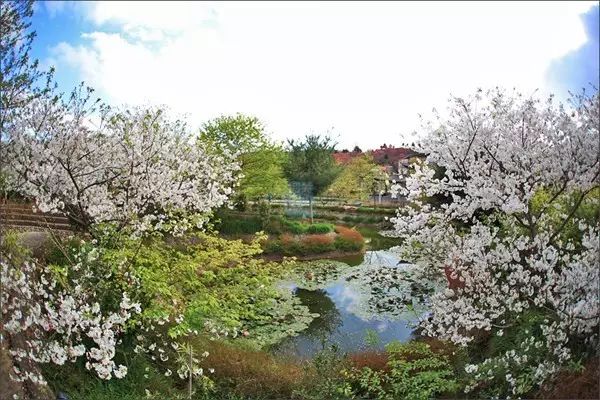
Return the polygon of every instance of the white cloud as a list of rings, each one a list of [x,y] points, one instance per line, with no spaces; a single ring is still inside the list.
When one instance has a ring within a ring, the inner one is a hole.
[[[83,79],[106,95],[112,103],[163,103],[180,112],[188,113],[195,124],[224,113],[244,112],[259,115],[278,138],[298,137],[312,131],[322,132],[333,126],[343,147],[372,147],[384,142],[399,144],[404,140],[400,135],[417,128],[417,113],[428,113],[433,106],[443,107],[449,93],[463,94],[480,86],[515,86],[526,91],[536,88],[549,89],[543,77],[550,61],[582,45],[586,39],[579,15],[595,3],[391,3],[252,3],[154,2],[142,3],[88,2],[81,8],[92,25],[79,44],[61,43],[55,48],[54,57],[78,69]]]
[[[43,1],[43,3],[42,3],[45,7],[50,17],[53,17],[64,10],[67,4],[66,1],[61,1],[57,0],[55,1]],[[33,4],[35,5],[36,7],[39,2],[37,2]]]

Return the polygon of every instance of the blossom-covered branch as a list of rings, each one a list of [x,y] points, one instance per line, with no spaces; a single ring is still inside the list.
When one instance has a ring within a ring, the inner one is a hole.
[[[483,330],[502,334],[502,328],[527,310],[538,310],[548,317],[542,327],[550,354],[542,365],[559,365],[571,357],[569,344],[580,339],[591,345],[599,343],[596,333],[600,321],[598,201],[600,197],[599,96],[577,96],[571,108],[555,104],[552,96],[544,101],[497,89],[486,92],[480,91],[468,99],[453,98],[447,118],[437,117],[437,125],[429,124],[425,127],[430,133],[422,142],[428,153],[427,164],[417,166],[414,174],[407,179],[405,190],[412,206],[401,209],[394,221],[397,234],[405,239],[404,257],[414,260],[419,267],[430,272],[447,272],[452,287],[432,296],[432,312],[421,325],[428,334],[463,344],[469,343]],[[538,382],[557,369],[549,367],[535,375]],[[513,394],[519,392],[518,386],[512,385]],[[445,173],[437,175],[434,166]]]

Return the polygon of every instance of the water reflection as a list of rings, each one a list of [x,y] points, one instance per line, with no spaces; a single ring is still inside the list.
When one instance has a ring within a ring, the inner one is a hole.
[[[370,251],[365,253],[364,258],[360,264],[355,267],[346,267],[349,271],[333,281],[324,284],[322,288],[315,290],[306,290],[288,282],[286,286],[292,290],[312,312],[321,314],[308,327],[297,336],[288,338],[273,348],[274,353],[304,357],[310,357],[327,346],[335,343],[343,351],[357,351],[365,348],[365,337],[369,330],[376,331],[380,340],[377,347],[381,348],[392,340],[406,341],[410,339],[417,315],[409,313],[395,313],[404,306],[397,299],[402,289],[397,274],[407,265],[401,263],[397,255],[389,251]]]
[[[317,313],[321,316],[313,320],[307,329],[311,337],[321,340],[325,340],[333,334],[342,324],[342,318],[340,312],[332,299],[328,296],[326,291],[322,289],[310,290],[295,288],[294,293],[309,309],[311,313]]]

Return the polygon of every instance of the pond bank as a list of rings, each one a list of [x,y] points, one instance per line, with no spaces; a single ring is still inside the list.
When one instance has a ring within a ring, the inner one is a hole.
[[[355,252],[347,252],[335,251],[323,253],[306,255],[288,256],[285,255],[272,253],[273,254],[263,254],[259,257],[267,261],[281,261],[285,258],[289,258],[294,257],[299,261],[312,261],[324,259],[343,260],[357,260],[360,264],[360,261],[363,257],[365,252],[363,250]]]

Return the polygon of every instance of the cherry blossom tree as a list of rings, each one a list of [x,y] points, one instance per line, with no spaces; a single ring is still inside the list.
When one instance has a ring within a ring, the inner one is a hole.
[[[40,210],[64,212],[75,223],[99,239],[108,239],[101,234],[104,227],[115,228],[130,237],[158,231],[178,234],[193,227],[201,227],[210,211],[226,202],[233,187],[238,166],[227,152],[212,154],[192,135],[183,121],[171,118],[163,108],[152,107],[118,110],[92,100],[93,90],[80,86],[67,97],[57,91],[50,72],[42,73],[28,55],[35,33],[29,30],[33,1],[23,2],[2,2],[1,41],[2,58],[0,124],[0,181],[7,179],[9,189],[32,199]],[[13,368],[8,372],[15,381],[45,383],[38,364],[52,363],[58,366],[85,356],[87,367],[103,379],[122,378],[127,372],[126,366],[115,364],[114,357],[123,333],[133,325],[141,329],[146,320],[133,318],[141,312],[140,304],[131,300],[140,290],[140,283],[129,269],[131,262],[110,263],[98,260],[103,250],[97,239],[83,244],[80,252],[66,265],[49,265],[26,254],[10,234],[3,232],[0,244],[0,353],[7,345]],[[146,330],[166,322],[162,320],[147,322]]]
[[[227,154],[216,155],[208,152],[190,135],[184,121],[171,119],[162,108],[138,108],[119,111],[91,101],[92,90],[79,87],[66,102],[47,96],[33,100],[28,106],[24,117],[15,122],[8,131],[9,136],[8,157],[11,161],[9,169],[14,187],[22,194],[33,198],[41,211],[60,211],[65,213],[77,224],[89,231],[94,223],[114,223],[118,228],[133,227],[139,231],[154,229],[184,230],[194,225],[200,226],[206,213],[224,203],[231,191],[233,173],[238,167]]]
[[[473,375],[472,387],[492,376],[486,372],[492,368],[518,369],[519,365],[535,362],[533,381],[539,384],[570,358],[576,343],[583,343],[590,352],[598,348],[598,328],[600,320],[599,237],[598,215],[600,195],[599,103],[598,94],[573,96],[570,106],[556,105],[552,96],[545,100],[496,89],[485,92],[480,91],[468,98],[452,98],[447,116],[436,115],[436,119],[424,126],[429,133],[422,142],[428,154],[427,163],[416,167],[415,173],[407,179],[405,191],[412,206],[400,209],[394,221],[396,233],[404,239],[403,256],[414,261],[422,272],[445,279],[444,272],[448,274],[449,288],[431,296],[431,313],[420,323],[426,334],[466,345],[485,332],[500,336],[527,311],[536,310],[544,316],[540,327],[544,340],[528,342],[496,359],[467,367]],[[524,394],[529,387],[509,374],[505,378],[509,394]],[[537,360],[527,359],[527,351],[541,347],[547,348],[546,356]],[[437,174],[433,167],[443,170],[444,174]],[[447,200],[433,203],[432,198]]]

